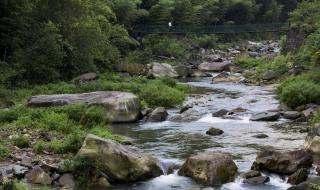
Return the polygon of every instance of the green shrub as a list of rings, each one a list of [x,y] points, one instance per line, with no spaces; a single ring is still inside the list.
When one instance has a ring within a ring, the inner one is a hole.
[[[31,143],[31,142],[30,138],[27,137],[23,135],[21,135],[14,137],[12,140],[14,145],[20,148],[26,148],[30,147]]]
[[[70,134],[63,139],[61,140],[56,139],[51,141],[48,145],[48,150],[57,154],[71,153],[75,153],[79,150],[82,145],[83,141],[85,137],[85,133],[78,131],[80,132],[75,132],[71,134]]]
[[[313,125],[320,123],[320,112],[317,112],[310,121],[310,124]]]
[[[244,68],[254,68],[260,65],[260,64],[264,64],[265,60],[263,59],[258,59],[250,57],[245,56],[241,56],[243,57],[240,57],[235,60],[235,64],[240,66]]]
[[[113,134],[105,127],[101,126],[99,127],[95,127],[90,130],[90,133],[98,136],[102,138],[115,140],[116,141],[121,143],[122,139],[118,136],[111,135]]]
[[[57,113],[53,111],[43,112],[41,119],[37,122],[37,126],[38,128],[47,129],[53,131],[58,131],[66,133],[70,133],[75,128],[79,127],[78,125],[71,121],[66,113]]]
[[[91,127],[96,126],[100,125],[105,126],[109,123],[110,119],[110,118],[106,110],[102,107],[95,106],[91,106],[87,108],[85,112],[82,116],[80,122],[83,125],[89,128],[93,128]]]
[[[44,152],[47,148],[47,144],[43,141],[41,140],[37,142],[36,142],[33,147],[33,149],[36,153],[40,154]]]
[[[320,85],[308,80],[302,80],[289,79],[289,80],[284,82],[278,89],[278,94],[281,100],[282,101],[287,105],[293,108],[297,107],[297,106],[306,104],[311,103],[320,103]]]

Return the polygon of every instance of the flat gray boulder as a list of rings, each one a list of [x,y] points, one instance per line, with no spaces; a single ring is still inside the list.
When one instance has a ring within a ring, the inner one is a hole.
[[[172,66],[166,63],[156,63],[156,62],[148,65],[149,69],[148,74],[149,77],[155,78],[164,77],[168,77],[177,78],[179,76],[178,74]]]
[[[231,62],[230,61],[227,61],[223,62],[205,62],[201,63],[198,67],[199,70],[204,71],[210,72],[214,72],[229,71],[230,70],[229,65],[231,65]]]
[[[111,181],[122,183],[126,183],[144,180],[162,175],[163,171],[159,165],[158,160],[150,156],[141,153],[120,144],[114,141],[101,138],[97,136],[89,134],[86,138],[81,148],[78,153],[78,156],[88,159],[94,164],[98,165],[100,171],[104,173],[109,177]]]
[[[64,94],[48,95],[44,95],[34,96],[28,101],[27,106],[32,107],[42,107],[59,106],[71,104],[83,104],[103,106],[109,113],[111,118],[111,121],[115,123],[122,122],[133,122],[138,120],[140,113],[140,102],[137,96],[131,93],[124,92],[110,91],[98,91],[94,92],[77,94]]]
[[[252,121],[277,121],[280,117],[280,113],[276,112],[261,112],[263,113],[258,113],[253,115],[250,119]]]

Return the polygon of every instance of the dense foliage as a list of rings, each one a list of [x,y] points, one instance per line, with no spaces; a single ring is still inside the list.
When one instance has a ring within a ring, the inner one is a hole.
[[[134,27],[139,24],[147,25],[162,24],[166,25],[170,21],[175,25],[186,25],[190,26],[197,25],[244,24],[262,22],[276,22],[285,21],[289,12],[295,8],[297,0],[284,1],[280,0],[207,0],[203,1],[195,0],[134,0],[130,1],[122,0],[59,0],[55,1],[45,0],[2,0],[0,4],[0,64],[1,68],[0,75],[0,84],[8,86],[23,86],[27,84],[35,84],[53,82],[63,80],[69,80],[76,75],[91,71],[105,71],[122,62],[147,62],[152,55],[184,57],[186,51],[195,46],[208,47],[212,46],[215,40],[215,36],[207,36],[195,37],[189,36],[191,40],[182,42],[165,37],[157,36],[150,36],[140,42],[142,46],[129,35]],[[197,41],[194,45],[191,41]]]

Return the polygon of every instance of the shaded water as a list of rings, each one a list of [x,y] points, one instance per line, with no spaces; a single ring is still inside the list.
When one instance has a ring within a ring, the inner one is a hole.
[[[271,146],[278,150],[291,150],[299,148],[303,145],[305,134],[298,133],[287,131],[280,131],[268,126],[275,123],[259,122],[252,122],[249,119],[253,113],[277,109],[279,103],[276,99],[270,88],[266,87],[252,86],[247,86],[242,84],[228,83],[211,84],[209,78],[205,78],[197,81],[184,81],[188,84],[206,89],[205,94],[191,95],[185,102],[194,105],[193,109],[200,111],[203,115],[200,120],[186,123],[179,123],[167,121],[159,123],[147,123],[141,122],[137,124],[116,125],[112,127],[113,133],[129,137],[134,139],[134,146],[146,153],[155,156],[161,160],[164,168],[173,163],[181,164],[189,156],[198,152],[202,152],[206,150],[230,153],[233,157],[239,169],[239,172],[249,170],[253,161],[255,160],[256,154],[262,147]],[[117,186],[112,189],[162,190],[171,189],[180,190],[189,189],[194,187],[205,188],[201,185],[189,178],[178,176],[175,171],[175,174],[165,175],[143,182],[136,183],[123,186]],[[226,184],[221,187],[215,187],[215,189],[230,190],[239,190],[243,189],[262,190],[272,189],[277,190],[287,189],[289,186],[283,176],[269,175],[272,179],[266,185],[254,186],[243,184],[239,176],[234,182]],[[211,113],[220,109],[224,109],[231,110],[240,107],[248,110],[243,113],[238,113],[227,119],[215,118],[211,116]],[[211,127],[219,128],[225,131],[223,135],[216,137],[207,136],[205,133]],[[262,133],[267,134],[269,137],[265,139],[258,139],[251,136]],[[179,110],[169,110],[170,116],[177,114]],[[283,120],[281,122],[287,122]]]

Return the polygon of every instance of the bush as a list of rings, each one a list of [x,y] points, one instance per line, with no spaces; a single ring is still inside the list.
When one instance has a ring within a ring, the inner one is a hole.
[[[243,57],[240,57],[235,60],[235,64],[240,66],[244,68],[254,68],[265,62],[265,60],[258,59],[245,56],[241,56]]]
[[[12,140],[14,145],[20,148],[26,148],[30,147],[31,143],[30,137],[29,139],[28,137],[21,135],[18,136],[13,138]]]
[[[311,103],[320,103],[320,85],[313,82],[314,81],[306,80],[297,80],[297,78],[291,78],[284,82],[278,89],[278,94],[281,100],[282,101],[287,105],[293,108],[297,107],[297,106],[306,104]]]
[[[99,127],[95,127],[90,130],[90,133],[98,136],[102,138],[115,140],[116,141],[121,143],[122,139],[118,136],[111,135],[113,134],[105,127],[101,126]]]
[[[89,128],[100,125],[105,126],[109,123],[110,119],[109,115],[103,107],[94,106],[90,106],[92,107],[87,108],[83,115],[82,116],[80,122],[83,125]]]
[[[313,125],[320,123],[320,112],[317,112],[310,121],[310,124]]]
[[[81,147],[85,137],[85,134],[86,133],[78,131],[80,132],[75,132],[67,136],[62,140],[58,140],[56,139],[51,141],[48,145],[48,150],[52,152],[57,154],[72,153],[76,153]]]

